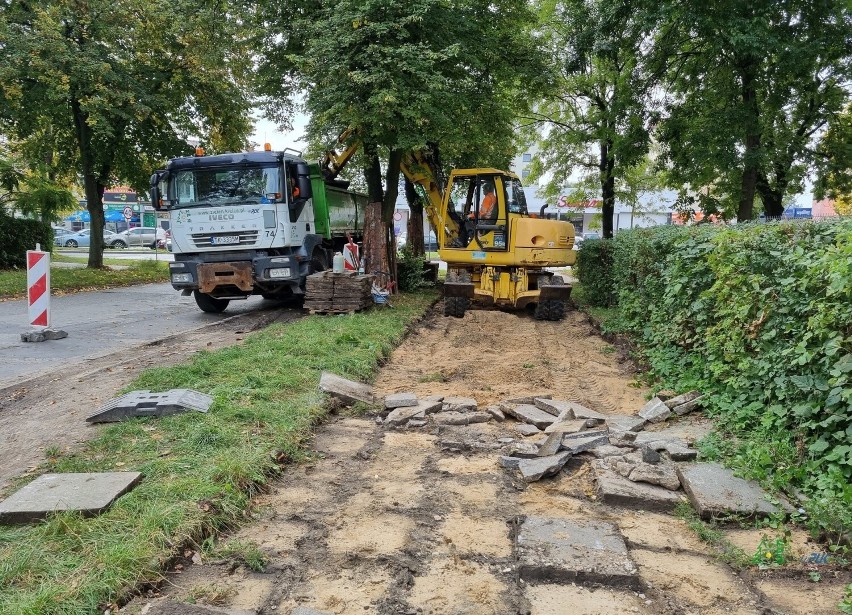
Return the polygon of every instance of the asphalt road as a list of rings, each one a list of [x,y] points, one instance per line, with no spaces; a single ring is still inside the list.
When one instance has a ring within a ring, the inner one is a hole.
[[[245,301],[233,301],[224,314],[205,314],[198,309],[192,297],[183,297],[168,284],[152,284],[94,292],[87,292],[51,298],[51,327],[67,331],[69,335],[66,339],[36,343],[20,342],[20,333],[33,329],[27,325],[27,305],[25,300],[0,302],[0,388],[16,384],[31,377],[60,368],[64,365],[103,356],[124,349],[128,352],[124,358],[132,357],[133,347],[185,331],[195,329],[230,317],[259,309],[264,303],[260,297],[252,297]]]

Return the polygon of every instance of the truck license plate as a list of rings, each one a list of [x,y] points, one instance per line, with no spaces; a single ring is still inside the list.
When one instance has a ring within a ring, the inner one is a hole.
[[[239,236],[219,236],[217,237],[211,237],[211,245],[235,244],[239,244]]]

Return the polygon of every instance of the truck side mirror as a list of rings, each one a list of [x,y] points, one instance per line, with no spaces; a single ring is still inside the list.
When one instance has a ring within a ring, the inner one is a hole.
[[[163,181],[166,176],[166,171],[157,171],[150,177],[150,191],[151,203],[155,210],[159,211],[165,209],[164,196],[161,191],[160,186],[160,182]]]

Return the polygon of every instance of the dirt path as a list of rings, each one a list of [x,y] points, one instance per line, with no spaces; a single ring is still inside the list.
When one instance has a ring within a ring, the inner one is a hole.
[[[54,448],[65,451],[92,437],[97,429],[83,420],[113,397],[140,372],[149,367],[170,365],[186,361],[199,350],[211,350],[239,343],[246,333],[266,326],[276,321],[285,322],[302,316],[300,311],[286,310],[263,310],[236,316],[198,329],[88,361],[83,361],[0,390],[0,493],[9,486],[11,480],[35,469],[45,459],[45,451]]]
[[[512,421],[388,432],[370,418],[337,418],[317,432],[315,462],[290,468],[270,493],[257,499],[256,520],[229,539],[258,545],[271,561],[262,574],[228,562],[207,561],[190,551],[161,589],[132,601],[121,613],[190,613],[180,602],[219,605],[226,613],[291,614],[300,606],[329,614],[513,615],[608,614],[612,613],[734,615],[832,613],[843,592],[843,578],[827,579],[817,586],[801,576],[739,575],[713,558],[684,522],[670,515],[616,508],[599,504],[584,455],[576,456],[557,477],[528,485],[496,464],[502,438],[520,439]],[[576,400],[600,412],[632,414],[643,405],[645,390],[634,386],[630,370],[577,312],[561,323],[541,323],[526,317],[492,311],[472,311],[459,321],[434,315],[396,351],[377,378],[378,394],[414,390],[420,395],[471,395],[482,405],[529,392]],[[549,583],[528,585],[519,578],[517,536],[520,521],[531,515],[557,519],[610,521],[616,525],[639,572],[641,591],[615,587]],[[754,552],[761,533],[741,529],[736,539]],[[799,536],[796,549],[809,549]]]

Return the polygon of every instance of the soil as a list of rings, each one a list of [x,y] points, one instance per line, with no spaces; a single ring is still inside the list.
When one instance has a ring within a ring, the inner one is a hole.
[[[496,464],[503,438],[522,439],[511,420],[464,426],[388,431],[372,417],[336,416],[316,431],[312,461],[288,468],[268,492],[255,498],[252,521],[222,541],[257,545],[269,560],[264,572],[252,572],[235,559],[223,560],[188,548],[162,584],[120,608],[124,614],[154,614],[177,601],[224,608],[226,613],[289,614],[299,605],[327,614],[494,615],[526,614],[539,615],[637,613],[649,615],[714,614],[832,614],[851,576],[845,571],[826,571],[820,583],[810,583],[805,569],[797,564],[779,571],[737,572],[719,560],[683,521],[670,515],[610,507],[597,501],[595,483],[584,454],[572,460],[558,476],[528,485]],[[534,393],[572,400],[606,414],[635,414],[650,392],[637,383],[632,365],[576,311],[560,323],[536,321],[529,315],[483,310],[469,311],[462,320],[441,317],[439,304],[392,355],[374,382],[377,395],[414,390],[419,395],[456,395],[475,398],[481,407]],[[211,331],[198,330],[162,346],[147,347],[122,364],[108,358],[73,368],[44,381],[0,392],[0,486],[38,464],[47,446],[70,447],[94,433],[80,420],[114,395],[141,368],[186,360],[195,350],[237,343],[244,332],[267,324],[268,314],[251,314]],[[601,519],[616,523],[641,574],[641,592],[614,587],[523,583],[519,578],[514,535],[528,514],[570,519]],[[761,540],[754,532],[731,529],[731,541],[748,548]],[[686,436],[707,430],[701,417],[681,421]],[[817,548],[796,534],[796,553]]]

